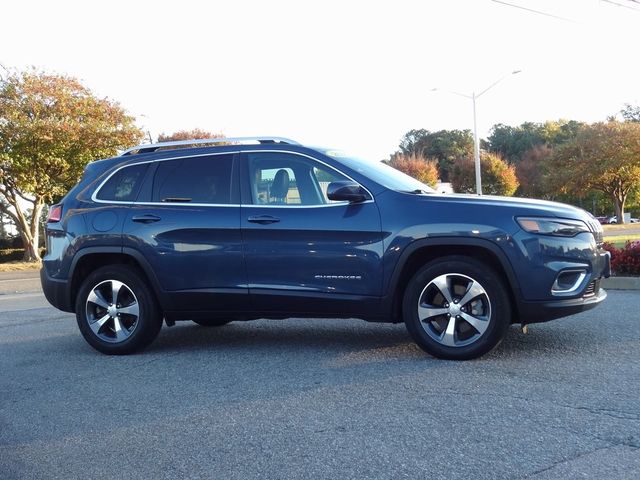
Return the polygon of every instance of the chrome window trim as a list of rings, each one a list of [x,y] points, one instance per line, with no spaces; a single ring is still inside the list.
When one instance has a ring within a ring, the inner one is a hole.
[[[156,206],[160,205],[165,206],[184,206],[207,207],[240,207],[240,204],[224,204],[202,203],[180,202],[131,202],[130,205],[143,205]],[[114,203],[113,201],[109,203]]]
[[[290,205],[262,204],[243,204],[240,206],[247,208],[311,208],[323,208],[348,205],[350,203],[346,201],[342,201],[334,203],[326,204],[310,205],[294,204]],[[359,202],[358,205],[366,203],[372,203],[372,201]]]
[[[128,163],[119,167],[106,177],[94,191],[90,198],[94,203],[111,204],[140,205],[187,206],[210,207],[245,207],[268,208],[322,208],[349,205],[348,201],[327,204],[309,205],[265,205],[249,203],[247,204],[223,204],[180,202],[149,202],[104,200],[98,199],[97,196],[105,184],[117,173],[123,169],[137,165],[167,161],[219,155],[232,155],[246,153],[285,153],[305,157],[321,164],[336,172],[361,186],[369,195],[372,199],[357,203],[359,205],[370,203],[375,203],[374,197],[368,189],[348,175],[334,167],[312,156],[298,152],[293,152],[286,150],[262,149],[254,149],[250,150],[242,149],[238,150],[219,152],[212,152],[203,154],[191,155],[179,155],[179,156]]]

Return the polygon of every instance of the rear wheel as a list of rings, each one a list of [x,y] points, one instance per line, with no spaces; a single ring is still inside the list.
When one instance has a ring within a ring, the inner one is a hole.
[[[432,261],[420,269],[410,281],[404,295],[403,306],[403,315],[406,326],[412,337],[420,347],[432,355],[440,358],[462,360],[477,358],[493,349],[501,342],[510,324],[511,310],[508,295],[500,277],[491,267],[472,258],[460,256],[449,256]]]
[[[151,289],[135,269],[122,265],[114,265],[100,268],[88,276],[81,285],[76,300],[76,317],[79,328],[86,341],[98,351],[108,354],[128,354],[141,350],[152,342],[158,334],[162,325],[162,317]]]

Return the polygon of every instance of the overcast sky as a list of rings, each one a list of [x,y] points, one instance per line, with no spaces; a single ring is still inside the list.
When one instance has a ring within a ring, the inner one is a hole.
[[[483,137],[494,123],[510,124],[564,118],[595,122],[619,111],[625,103],[640,104],[640,2],[613,0],[624,7],[602,0],[504,0],[510,3],[563,18],[554,18],[488,0],[376,1],[128,1],[90,2],[18,0],[4,3],[0,28],[0,63],[9,68],[35,67],[77,77],[96,93],[117,100],[153,135],[197,127],[230,136],[273,135],[290,137],[305,143],[343,147],[380,160],[396,150],[402,134],[413,128],[439,129],[472,128],[471,101],[442,91],[480,92],[498,78],[518,68],[523,72],[507,78],[478,100],[479,131]]]

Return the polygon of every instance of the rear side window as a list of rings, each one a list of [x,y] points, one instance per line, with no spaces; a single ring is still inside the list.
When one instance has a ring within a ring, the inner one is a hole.
[[[144,163],[130,166],[121,169],[111,176],[107,182],[102,187],[97,194],[97,198],[101,200],[114,201],[122,201],[131,202],[135,201],[143,179],[149,164]]]
[[[195,157],[159,162],[154,178],[152,198],[153,202],[180,202],[212,204],[231,204],[231,185],[233,154],[227,155],[216,155],[205,157]]]

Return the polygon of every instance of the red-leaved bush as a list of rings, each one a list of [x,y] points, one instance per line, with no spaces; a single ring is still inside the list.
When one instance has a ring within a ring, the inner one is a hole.
[[[627,241],[624,247],[619,249],[609,242],[604,242],[604,248],[611,253],[611,265],[613,274],[621,276],[626,275],[631,275],[636,276],[640,275],[640,241]]]

